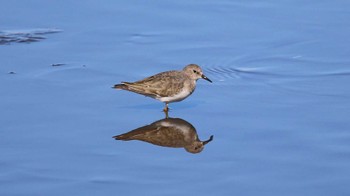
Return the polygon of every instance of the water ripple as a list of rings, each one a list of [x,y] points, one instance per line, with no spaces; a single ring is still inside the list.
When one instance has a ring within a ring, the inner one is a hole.
[[[279,64],[267,62],[261,63],[263,61],[251,60],[248,62],[257,62],[252,65],[250,63],[246,64],[241,60],[223,64],[219,66],[204,66],[204,73],[215,82],[216,80],[221,85],[225,84],[226,85],[239,84],[240,82],[249,83],[255,87],[261,85],[268,86],[277,91],[282,91],[290,93],[299,93],[318,96],[325,96],[343,98],[349,98],[350,94],[344,85],[349,79],[350,75],[350,68],[344,68],[344,64],[350,64],[350,63],[338,61],[332,62],[309,60],[311,59],[301,60],[292,59],[289,61],[284,61],[283,58],[279,58],[280,62]],[[293,64],[289,62],[293,60]]]
[[[47,38],[43,35],[61,32],[63,30],[55,29],[30,29],[32,30],[6,31],[0,31],[0,45],[6,45],[14,43],[29,43],[41,41],[42,40]]]
[[[218,81],[227,81],[233,79],[254,79],[265,80],[278,79],[282,80],[289,79],[299,79],[332,77],[349,76],[350,74],[350,69],[344,69],[344,65],[350,64],[350,62],[334,61],[330,62],[322,60],[308,59],[300,57],[286,57],[275,56],[271,57],[265,57],[236,59],[235,62],[226,62],[219,66],[208,66],[204,67],[205,74]]]

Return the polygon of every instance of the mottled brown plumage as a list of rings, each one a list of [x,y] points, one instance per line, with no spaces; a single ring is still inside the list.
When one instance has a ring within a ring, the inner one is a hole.
[[[206,77],[201,69],[197,64],[191,64],[186,66],[183,70],[179,71],[169,71],[160,73],[135,82],[123,82],[120,84],[116,84],[113,88],[126,90],[140,94],[162,101],[167,104],[164,111],[168,111],[168,103],[181,101],[186,98],[194,92],[196,85],[196,81],[201,78],[202,78],[210,82],[213,82]]]

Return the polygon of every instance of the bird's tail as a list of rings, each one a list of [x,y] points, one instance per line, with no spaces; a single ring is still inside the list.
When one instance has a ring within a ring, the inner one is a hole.
[[[122,135],[118,135],[111,137],[114,138],[116,140],[121,140],[125,141],[132,140],[128,134],[120,134]]]
[[[129,91],[133,92],[147,96],[151,96],[150,97],[154,96],[153,94],[145,92],[144,91],[142,88],[142,85],[141,87],[138,85],[134,83],[124,82],[120,83],[122,84],[117,84],[112,87],[112,88],[116,89],[120,89]]]
[[[123,135],[116,135],[118,136],[114,136],[112,137],[116,140],[123,140]]]
[[[128,85],[125,84],[127,83],[122,82],[124,83],[119,84],[115,84],[112,88],[117,89],[129,90]]]

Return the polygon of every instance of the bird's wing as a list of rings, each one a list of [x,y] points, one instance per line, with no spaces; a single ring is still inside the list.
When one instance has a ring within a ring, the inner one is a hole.
[[[157,97],[165,97],[172,96],[178,93],[182,89],[184,85],[183,80],[184,82],[184,78],[185,77],[180,74],[171,74],[178,71],[170,71],[168,72],[163,72],[158,74],[133,83],[124,82],[123,84],[127,85],[129,90],[137,93],[156,98]]]

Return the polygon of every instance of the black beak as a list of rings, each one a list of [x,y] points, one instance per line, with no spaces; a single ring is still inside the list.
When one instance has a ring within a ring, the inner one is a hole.
[[[213,140],[213,135],[211,135],[209,139],[205,141],[203,141],[203,145],[207,145],[206,144]]]
[[[202,73],[202,78],[212,83],[212,81],[203,74]]]

